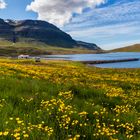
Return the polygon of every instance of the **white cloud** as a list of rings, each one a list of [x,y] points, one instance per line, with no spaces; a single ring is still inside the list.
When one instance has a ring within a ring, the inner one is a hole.
[[[97,8],[84,13],[81,15],[73,18],[70,24],[69,24],[64,28],[63,29],[67,31],[69,31],[74,30],[74,31],[79,29],[79,30],[87,28],[104,26],[107,25],[113,25],[123,23],[127,23],[136,21],[140,21],[140,7],[139,9],[140,1],[138,0],[136,0],[132,2],[128,2],[120,4],[120,1],[124,1],[125,0],[120,0],[119,3],[117,1],[115,4],[100,8]]]
[[[0,9],[2,9],[6,8],[6,4],[4,0],[0,0]]]
[[[132,22],[130,23],[124,23],[113,25],[108,25],[100,27],[93,27],[86,29],[80,29],[67,32],[68,33],[74,38],[77,40],[82,40],[87,42],[91,42],[95,43],[101,47],[101,48],[106,49],[111,49],[116,48],[124,46],[122,45],[127,46],[124,44],[134,43],[135,45],[135,40],[139,41],[140,42],[139,38],[140,34],[140,27],[139,29],[140,22]]]
[[[90,36],[94,38],[94,37],[107,38],[109,39],[111,37],[124,35],[125,36],[131,34],[135,34],[135,35],[139,34],[140,36],[140,29],[138,28],[140,24],[140,22],[132,22],[130,23],[125,23],[113,25],[108,25],[100,27],[94,27],[93,29],[93,27],[86,29],[86,28],[81,30],[77,30],[69,31],[68,33],[72,35],[73,37],[86,38],[90,37]]]
[[[120,0],[119,2],[117,1],[113,4],[102,7],[98,7],[94,9],[89,10],[89,11],[82,14],[73,18],[70,24],[68,24],[62,28],[65,31],[71,35],[74,39],[81,40],[88,42],[96,43],[98,45],[102,48],[107,49],[113,47],[111,48],[116,48],[122,46],[122,42],[123,44],[127,43],[126,44],[134,42],[134,44],[136,39],[140,44],[140,7],[139,9],[140,1],[138,0],[132,0],[134,1],[126,0]]]
[[[38,19],[41,20],[45,20],[59,26],[62,26],[68,23],[69,23],[73,16],[73,14],[81,14],[85,8],[91,8],[105,2],[105,0],[34,0],[29,6],[28,4],[26,10],[29,11],[33,11],[37,13],[38,15]]]

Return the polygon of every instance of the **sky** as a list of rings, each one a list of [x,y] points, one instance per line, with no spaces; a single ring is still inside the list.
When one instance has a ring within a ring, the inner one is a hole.
[[[104,49],[111,49],[126,46],[133,44],[140,43],[140,0],[0,0],[0,18],[7,19],[21,20],[25,19],[44,20],[49,22],[57,26],[64,31],[71,35],[73,39],[85,41],[86,42],[95,43],[99,46]]]

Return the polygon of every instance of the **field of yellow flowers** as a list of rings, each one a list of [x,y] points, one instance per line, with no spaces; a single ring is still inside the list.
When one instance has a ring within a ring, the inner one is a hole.
[[[0,140],[74,140],[140,140],[140,69],[103,69],[85,66],[79,63],[63,61],[44,61],[36,64],[33,60],[20,60],[0,59]]]

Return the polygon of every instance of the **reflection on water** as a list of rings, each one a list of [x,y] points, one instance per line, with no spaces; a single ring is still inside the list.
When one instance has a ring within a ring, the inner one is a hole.
[[[97,54],[82,54],[66,55],[57,55],[45,56],[46,59],[50,59],[59,60],[57,59],[65,60],[82,61],[103,60],[115,60],[120,59],[118,60],[122,59],[135,58],[139,58],[140,60],[140,53],[121,53],[117,52],[119,53],[113,53]],[[108,68],[140,68],[140,61],[133,61],[131,62],[122,62],[114,63],[102,64],[92,65],[94,66]]]

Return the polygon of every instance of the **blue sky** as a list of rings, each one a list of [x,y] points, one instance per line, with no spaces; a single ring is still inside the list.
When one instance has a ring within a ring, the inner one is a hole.
[[[0,11],[0,18],[9,19],[39,19],[48,21],[58,26],[63,30],[71,35],[75,39],[95,43],[104,49],[110,49],[129,45],[137,43],[140,43],[140,0],[87,0],[85,3],[85,0],[77,0],[77,3],[72,0],[57,0],[54,1],[48,0],[4,0],[7,5],[5,9],[1,8]]]
[[[26,6],[31,3],[32,0],[5,0],[5,1],[7,5],[8,6],[4,9],[0,10],[0,18],[7,19],[16,19],[14,20],[18,19],[16,20],[20,19],[18,20],[23,19],[37,19],[37,14],[33,12],[27,12],[26,10]]]

